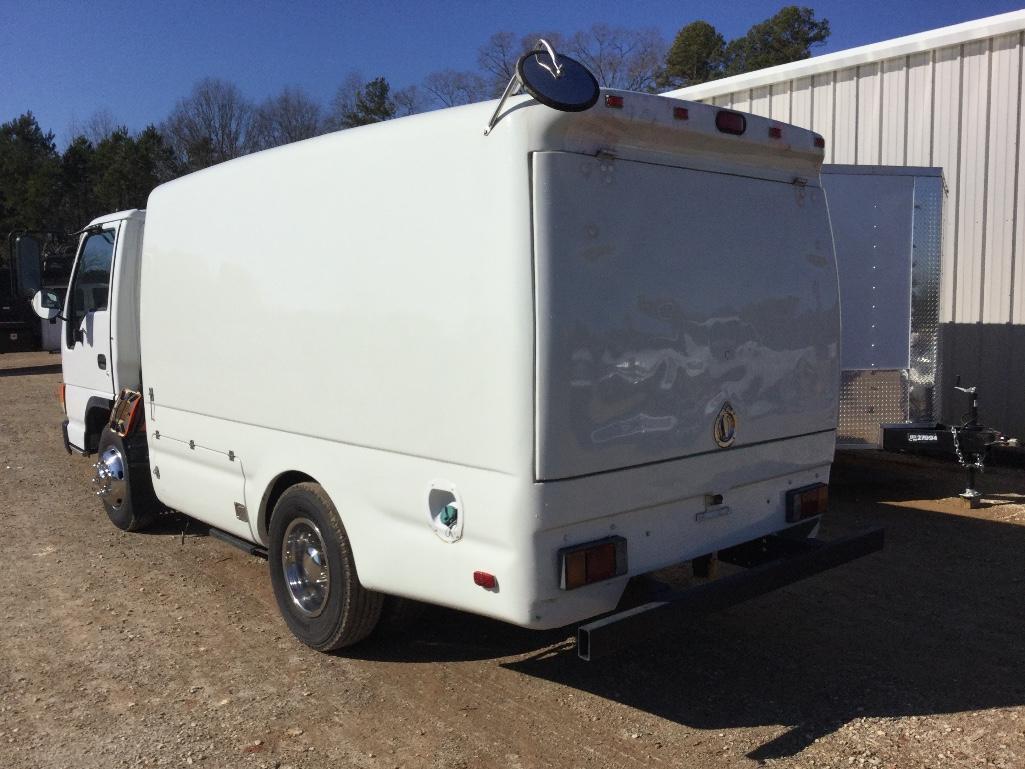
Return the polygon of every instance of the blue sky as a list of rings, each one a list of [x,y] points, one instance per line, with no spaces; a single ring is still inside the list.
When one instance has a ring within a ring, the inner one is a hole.
[[[549,0],[414,2],[407,0],[373,1],[248,2],[163,0],[56,2],[41,0],[0,0],[0,123],[31,109],[45,129],[54,131],[62,148],[75,121],[83,122],[101,108],[134,131],[162,119],[200,77],[215,76],[235,81],[249,97],[257,101],[289,85],[298,85],[326,103],[347,73],[357,70],[367,78],[384,75],[395,88],[417,83],[432,70],[475,68],[476,49],[495,31],[527,32],[545,27],[569,33],[598,22],[637,28],[656,27],[669,41],[681,26],[700,17],[712,22],[727,39],[744,33],[750,25],[775,13],[786,1],[686,2],[663,0]],[[803,2],[832,23],[832,39],[815,53],[833,51],[1021,8],[1022,0],[864,0],[854,1]]]

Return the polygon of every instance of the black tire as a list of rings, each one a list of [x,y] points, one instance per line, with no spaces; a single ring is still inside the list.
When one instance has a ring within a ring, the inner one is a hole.
[[[113,482],[109,493],[100,496],[103,505],[112,523],[119,529],[132,532],[144,530],[153,524],[162,508],[153,490],[144,433],[123,438],[107,426],[100,434],[97,451],[97,465],[103,463],[110,450],[116,451],[120,461],[122,483]]]
[[[292,633],[305,644],[318,651],[330,651],[356,644],[373,633],[381,614],[384,595],[365,589],[359,581],[349,541],[335,506],[319,484],[307,482],[290,487],[282,494],[272,512],[269,530],[270,547],[268,555],[273,589],[280,612]],[[298,551],[306,554],[302,560],[297,556]]]

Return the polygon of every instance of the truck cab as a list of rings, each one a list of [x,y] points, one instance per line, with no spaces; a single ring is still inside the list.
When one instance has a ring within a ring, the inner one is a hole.
[[[116,395],[122,388],[137,389],[141,386],[138,295],[140,272],[139,254],[145,217],[144,210],[128,210],[96,218],[82,232],[63,306],[61,336],[63,405],[66,413],[63,429],[66,450],[88,455],[96,451],[100,434],[107,422]],[[44,292],[50,313],[55,314],[61,298],[53,290]]]

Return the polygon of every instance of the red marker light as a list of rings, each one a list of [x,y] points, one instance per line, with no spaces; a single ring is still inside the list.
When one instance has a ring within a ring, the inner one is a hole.
[[[606,95],[605,100],[606,106],[612,108],[623,108],[624,104],[624,97],[617,95]]]
[[[689,120],[689,112],[688,108],[678,107],[673,107],[673,115],[675,119],[680,120]]]
[[[742,135],[746,129],[746,119],[743,114],[731,111],[721,110],[716,115],[716,127],[721,132],[736,135]]]
[[[814,146],[818,148],[825,148],[825,140],[822,136],[816,135],[814,138]]]
[[[768,130],[768,134],[770,138],[778,139],[782,137],[782,128],[775,126],[771,126]]]
[[[497,587],[497,578],[492,574],[482,571],[474,571],[473,578],[475,584],[483,588],[491,590]]]

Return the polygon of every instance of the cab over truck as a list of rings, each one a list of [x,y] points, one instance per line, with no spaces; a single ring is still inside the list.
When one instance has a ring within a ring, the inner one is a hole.
[[[149,197],[148,208],[96,218],[83,233],[64,309],[43,292],[34,299],[39,313],[63,317],[64,435],[68,451],[97,454],[98,493],[113,524],[128,531],[146,527],[162,506],[184,512],[256,552],[265,549],[277,603],[293,634],[317,650],[356,644],[370,634],[388,601],[414,598],[542,630],[578,623],[615,610],[629,578],[716,553],[754,566],[749,579],[707,583],[714,592],[604,618],[581,628],[581,656],[595,656],[667,620],[666,607],[709,608],[738,600],[881,547],[877,534],[829,544],[812,539],[824,506],[837,425],[839,354],[837,274],[826,203],[818,181],[823,141],[809,131],[718,107],[596,87],[592,103],[566,112],[528,94],[347,130],[234,160],[162,185]]]
[[[17,231],[7,234],[6,242],[0,243],[0,352],[32,350],[41,348],[49,349],[50,321],[41,322],[32,311],[31,298],[41,288],[45,288],[59,297],[63,296],[71,264],[64,237],[55,233]]]

